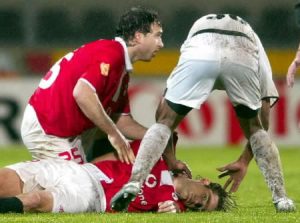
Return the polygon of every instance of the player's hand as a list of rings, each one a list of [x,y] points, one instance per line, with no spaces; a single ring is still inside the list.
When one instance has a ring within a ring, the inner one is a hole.
[[[156,212],[161,213],[176,213],[180,212],[180,209],[178,205],[175,201],[169,200],[168,201],[160,202],[158,204],[158,211]]]
[[[286,76],[286,80],[288,87],[293,87],[295,80],[294,80],[297,69],[298,65],[297,67],[297,62],[294,60],[290,65],[288,69],[287,75]]]
[[[222,178],[226,176],[229,176],[223,187],[225,190],[231,185],[229,192],[236,192],[238,189],[243,179],[247,172],[248,165],[243,162],[239,160],[238,161],[231,163],[219,168],[216,169],[221,172],[223,172],[217,177]]]
[[[133,152],[129,143],[123,135],[119,132],[116,133],[118,134],[112,135],[108,135],[108,138],[113,147],[116,149],[118,156],[121,162],[125,162],[124,161],[128,164],[133,164],[135,160],[135,157]]]
[[[192,174],[190,169],[188,165],[186,163],[179,160],[176,160],[176,162],[172,164],[171,168],[170,169],[173,173],[174,174],[179,174],[177,173],[185,174],[188,178],[192,178]]]

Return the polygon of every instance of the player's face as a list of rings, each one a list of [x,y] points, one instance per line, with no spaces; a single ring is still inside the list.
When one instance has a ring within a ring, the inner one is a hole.
[[[199,180],[192,180],[191,184],[189,186],[187,199],[183,200],[185,206],[193,210],[198,211],[212,211],[216,209],[218,204],[219,199],[217,195],[212,192],[212,190],[207,187],[209,185],[210,181],[206,179],[203,179]]]
[[[151,26],[151,32],[146,34],[141,34],[142,36],[140,42],[140,57],[139,59],[143,61],[150,61],[156,54],[164,45],[162,39],[162,27],[156,23],[153,23]]]

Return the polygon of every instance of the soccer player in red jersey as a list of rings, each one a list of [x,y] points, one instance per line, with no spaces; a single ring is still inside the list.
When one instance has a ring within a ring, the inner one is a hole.
[[[35,160],[47,158],[72,160],[78,163],[84,163],[86,160],[84,151],[86,140],[93,133],[92,129],[97,129],[106,135],[116,150],[121,161],[131,164],[134,160],[134,155],[126,138],[135,139],[141,139],[147,129],[135,121],[130,114],[130,109],[127,90],[129,81],[129,74],[133,68],[132,64],[137,61],[150,61],[163,46],[162,37],[162,28],[161,23],[156,12],[138,7],[131,9],[121,16],[116,32],[116,38],[111,40],[102,39],[86,44],[67,54],[54,64],[40,82],[38,87],[31,97],[25,110],[21,128],[22,139]]]
[[[110,152],[94,160],[94,164],[88,163],[80,165],[76,163],[63,160],[44,159],[42,160],[17,163],[0,169],[0,213],[17,212],[15,213],[32,212],[65,212],[69,213],[88,212],[111,212],[110,201],[115,194],[129,179],[133,165],[120,162],[115,153]],[[184,174],[177,174],[171,175],[166,164],[162,158],[157,162],[148,176],[137,196],[129,205],[128,212],[148,212],[173,213],[185,211],[187,208],[196,211],[228,210],[234,203],[229,194],[225,192],[221,185],[215,183],[211,183],[208,179],[200,179],[194,180],[189,178]],[[140,145],[140,139],[130,143],[135,155]],[[103,139],[103,150],[110,150],[112,146],[107,143],[107,139]]]

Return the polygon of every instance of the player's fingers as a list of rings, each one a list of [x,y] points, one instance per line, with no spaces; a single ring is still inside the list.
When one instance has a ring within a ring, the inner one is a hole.
[[[166,200],[165,202],[160,202],[159,207],[161,210],[166,208],[170,205],[169,204]]]
[[[130,154],[132,151],[129,143],[126,139],[122,148],[122,154],[123,158],[126,163],[127,164],[128,164],[132,163],[131,158],[132,160],[131,156],[133,155]]]
[[[178,171],[183,173],[184,174],[189,178],[192,178],[192,173],[190,168],[187,163],[183,162],[182,163],[183,165],[180,171],[179,169]]]
[[[234,183],[233,183],[231,188],[229,192],[232,193],[232,192],[236,192],[238,190],[240,183],[240,181],[234,181]]]
[[[224,189],[225,191],[230,184],[231,184],[232,180],[231,176],[225,183],[223,187]]]
[[[224,178],[222,177],[227,176],[239,171],[240,170],[228,170],[224,172],[219,175],[218,178]]]
[[[226,167],[220,167],[216,168],[218,171],[222,172],[226,171]]]
[[[128,156],[129,160],[131,164],[134,164],[135,158],[135,156],[132,149],[130,148],[129,147]]]
[[[128,150],[126,146],[123,150],[123,154],[124,160],[126,163],[126,164],[130,164]]]
[[[229,175],[231,173],[228,171],[226,171],[218,175],[218,178],[222,178]]]
[[[161,213],[175,213],[176,211],[176,206],[174,202],[172,201],[164,201],[166,202],[161,202],[159,205],[159,207],[158,212]]]
[[[119,159],[123,164],[124,160],[123,155],[121,151],[121,150],[116,148],[116,149],[118,156]]]
[[[188,177],[188,178],[192,179],[192,173],[190,169],[188,168],[186,168],[184,172],[185,172],[185,173]]]

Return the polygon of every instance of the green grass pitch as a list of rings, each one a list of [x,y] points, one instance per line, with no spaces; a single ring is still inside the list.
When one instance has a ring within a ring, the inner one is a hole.
[[[271,195],[254,161],[252,161],[249,167],[248,172],[238,191],[235,195],[238,204],[238,208],[232,211],[225,213],[221,212],[201,213],[160,214],[149,213],[137,214],[120,213],[118,214],[27,214],[22,215],[18,214],[8,214],[0,215],[0,222],[43,222],[47,223],[66,222],[103,222],[107,223],[114,222],[122,223],[133,222],[139,223],[146,222],[168,222],[177,223],[205,222],[203,223],[214,222],[226,223],[233,222],[270,222],[274,223],[281,222],[300,222],[300,167],[299,163],[300,157],[300,149],[295,147],[293,148],[280,148],[280,153],[284,171],[286,187],[288,194],[295,202],[298,209],[295,213],[276,213],[271,200]],[[177,154],[178,158],[187,162],[192,170],[194,176],[199,175],[210,178],[223,184],[226,179],[218,180],[217,178],[218,172],[214,169],[235,160],[239,155],[241,151],[242,147],[220,147],[204,146],[200,148],[178,148]],[[26,150],[21,146],[13,146],[9,148],[0,148],[0,166],[2,167],[9,164],[20,161],[28,160],[30,157]]]

